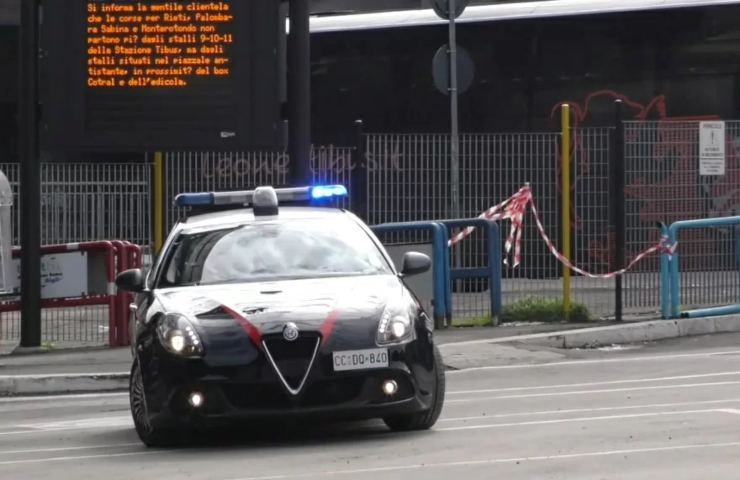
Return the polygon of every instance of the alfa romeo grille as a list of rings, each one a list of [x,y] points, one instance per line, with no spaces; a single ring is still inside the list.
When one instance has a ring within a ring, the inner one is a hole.
[[[320,336],[302,334],[296,341],[288,341],[281,337],[267,338],[263,340],[263,346],[268,359],[286,388],[291,394],[296,395],[300,392],[311,369],[318,351]]]

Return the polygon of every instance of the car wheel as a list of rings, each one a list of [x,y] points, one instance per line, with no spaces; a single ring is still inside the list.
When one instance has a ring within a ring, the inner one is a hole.
[[[445,390],[445,370],[441,355],[437,347],[434,345],[435,375],[435,385],[432,402],[432,406],[429,410],[417,413],[387,417],[383,419],[386,424],[391,430],[397,431],[425,430],[430,428],[435,424],[441,413],[444,402]]]
[[[174,445],[175,436],[172,431],[161,428],[154,427],[151,423],[149,419],[144,393],[143,377],[139,365],[138,360],[135,359],[131,370],[129,394],[131,411],[136,431],[141,441],[149,447],[162,447]]]

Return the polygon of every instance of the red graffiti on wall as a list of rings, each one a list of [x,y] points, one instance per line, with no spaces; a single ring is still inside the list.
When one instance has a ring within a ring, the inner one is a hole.
[[[578,128],[587,122],[596,102],[608,100],[607,108],[620,98],[624,104],[623,117],[630,120],[658,120],[657,133],[650,138],[637,138],[640,133],[637,128],[632,132],[633,138],[627,138],[627,143],[640,143],[650,150],[638,152],[644,158],[630,161],[647,163],[633,165],[633,170],[629,173],[625,193],[628,198],[638,201],[640,205],[638,216],[639,222],[652,228],[660,221],[668,224],[681,219],[740,214],[740,139],[727,134],[726,175],[717,177],[701,177],[699,173],[696,142],[698,135],[696,129],[679,122],[694,122],[720,119],[715,115],[672,117],[668,115],[667,100],[662,94],[643,104],[623,94],[610,90],[602,90],[589,94],[583,102],[567,101],[558,102],[551,111],[551,118],[556,119],[563,104],[567,104],[571,107],[573,132],[572,158],[579,158],[577,181],[588,181],[591,166],[584,136],[579,133]],[[682,237],[684,246],[682,250],[687,258],[693,257],[704,265],[707,260],[706,249],[702,255],[698,249],[708,241],[706,231],[688,231]],[[593,240],[589,246],[589,259],[603,265],[608,265],[608,248],[605,240]],[[574,228],[580,231],[583,227],[574,210]],[[572,188],[577,189],[578,185],[574,184]]]

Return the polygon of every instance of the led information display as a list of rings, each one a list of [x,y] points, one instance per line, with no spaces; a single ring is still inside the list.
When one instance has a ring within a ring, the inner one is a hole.
[[[47,141],[51,146],[85,150],[220,149],[277,147],[279,136],[279,63],[281,38],[279,2],[272,0],[175,1],[153,0],[56,0],[47,7],[43,44],[48,55],[45,65],[44,118],[47,129]]]

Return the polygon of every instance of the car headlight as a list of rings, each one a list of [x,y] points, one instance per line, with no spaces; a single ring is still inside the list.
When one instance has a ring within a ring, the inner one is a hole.
[[[192,324],[183,316],[179,314],[168,314],[161,318],[157,327],[157,332],[161,343],[171,353],[182,356],[200,356],[203,352],[203,347],[200,339]]]
[[[404,343],[413,339],[414,335],[411,319],[411,312],[407,306],[402,306],[390,304],[385,308],[378,325],[377,342],[379,345]]]

